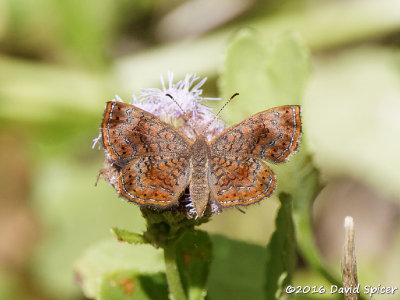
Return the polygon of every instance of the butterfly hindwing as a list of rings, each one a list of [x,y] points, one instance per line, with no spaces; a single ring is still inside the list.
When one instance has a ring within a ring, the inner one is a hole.
[[[276,186],[275,176],[271,169],[261,161],[254,158],[241,156],[231,157],[221,157],[215,156],[211,158],[210,165],[209,183],[212,197],[217,203],[224,207],[239,205],[248,205],[259,201],[263,198],[272,194]]]
[[[121,195],[138,204],[164,208],[178,204],[178,199],[183,193],[189,182],[190,173],[188,157],[182,156],[176,157],[165,155],[167,156],[153,156],[139,157],[134,159],[123,168],[118,179],[119,188]]]

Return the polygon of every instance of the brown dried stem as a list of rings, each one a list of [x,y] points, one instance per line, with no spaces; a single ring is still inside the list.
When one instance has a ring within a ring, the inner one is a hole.
[[[344,296],[345,300],[357,300],[359,297],[359,288],[357,276],[357,269],[355,251],[354,235],[355,237],[354,228],[354,223],[352,217],[347,216],[344,221],[345,233],[345,242],[342,261],[342,277],[344,292]]]

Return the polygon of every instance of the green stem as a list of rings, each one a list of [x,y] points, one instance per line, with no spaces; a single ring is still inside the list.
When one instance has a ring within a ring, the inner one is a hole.
[[[170,299],[175,300],[186,300],[187,298],[182,285],[181,278],[179,272],[177,263],[176,242],[172,242],[168,243],[164,248],[164,257],[166,270],[166,274],[169,288],[169,293]]]

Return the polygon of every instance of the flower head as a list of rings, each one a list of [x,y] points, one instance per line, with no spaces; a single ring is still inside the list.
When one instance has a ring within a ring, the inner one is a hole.
[[[193,139],[199,134],[203,135],[209,140],[224,130],[225,124],[221,119],[215,116],[209,107],[201,103],[203,100],[220,100],[220,98],[212,98],[202,97],[202,91],[201,87],[207,79],[206,77],[199,81],[200,77],[195,74],[187,74],[185,79],[181,80],[174,84],[173,81],[173,73],[169,71],[167,86],[161,76],[162,89],[150,88],[142,89],[139,97],[133,96],[132,104],[157,116],[167,122],[172,124],[178,128],[182,129],[184,133],[188,138]]]

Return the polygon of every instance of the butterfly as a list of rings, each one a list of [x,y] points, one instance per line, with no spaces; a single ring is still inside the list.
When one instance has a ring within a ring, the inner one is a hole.
[[[119,171],[118,180],[118,190],[123,197],[137,204],[164,210],[179,205],[179,200],[189,186],[190,199],[197,217],[203,217],[207,207],[211,205],[220,209],[238,205],[245,206],[255,203],[272,194],[276,186],[276,179],[274,173],[262,160],[274,163],[283,163],[299,147],[301,132],[301,108],[297,105],[289,105],[272,108],[254,115],[235,125],[226,129],[209,142],[200,134],[193,141],[171,125],[166,123],[154,115],[130,104],[119,102],[107,102],[101,126],[102,143],[109,158]]]

